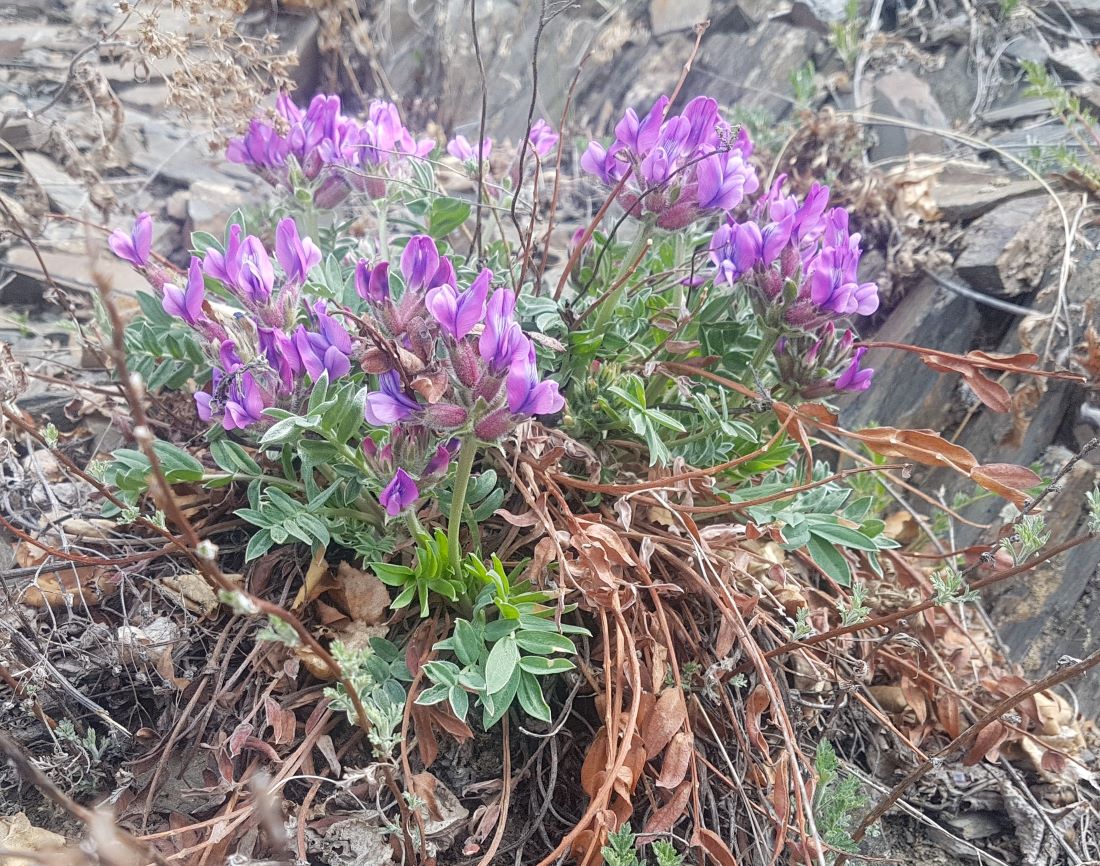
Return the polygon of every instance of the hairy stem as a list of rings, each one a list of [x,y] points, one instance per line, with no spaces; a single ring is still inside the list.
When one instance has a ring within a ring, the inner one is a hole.
[[[463,441],[459,453],[448,524],[448,548],[451,563],[455,577],[461,575],[461,562],[462,558],[459,540],[463,511],[473,464],[477,450],[477,438],[469,434]]]

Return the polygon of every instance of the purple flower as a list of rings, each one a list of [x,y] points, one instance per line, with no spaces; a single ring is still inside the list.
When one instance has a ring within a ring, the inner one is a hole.
[[[366,421],[375,426],[389,426],[407,420],[420,411],[419,404],[404,393],[399,375],[394,371],[387,371],[379,376],[380,391],[368,393],[366,397],[364,416]]]
[[[196,257],[192,256],[185,290],[166,282],[164,286],[163,308],[168,314],[181,318],[190,325],[194,325],[202,316],[202,307],[205,295],[205,289],[201,261]]]
[[[513,314],[515,303],[515,293],[508,289],[497,289],[488,302],[485,320],[485,327],[479,339],[479,353],[493,375],[499,375],[509,368],[515,358],[520,355],[526,355],[530,344],[518,324],[513,321]]]
[[[360,259],[356,265],[355,274],[355,285],[357,294],[363,299],[374,304],[381,304],[389,300],[390,295],[388,273],[389,263],[384,261],[379,263],[372,268],[366,260]]]
[[[250,235],[245,238],[234,261],[227,261],[227,267],[234,268],[231,282],[244,296],[248,300],[256,304],[265,304],[270,298],[274,280],[274,270],[269,256],[260,239]]]
[[[531,147],[540,158],[546,158],[559,142],[559,136],[545,120],[541,118],[532,125],[528,138]]]
[[[425,235],[417,235],[410,238],[402,254],[400,268],[408,290],[415,292],[421,292],[430,287],[440,267],[440,257],[433,239]]]
[[[143,267],[148,264],[151,252],[152,232],[152,219],[148,213],[142,212],[137,217],[129,234],[120,229],[113,230],[108,239],[108,244],[116,256],[129,262],[137,267]]]
[[[398,468],[393,478],[379,495],[379,501],[390,517],[396,517],[405,509],[413,505],[419,497],[419,491],[413,478],[403,468]]]
[[[240,224],[235,223],[230,226],[228,239],[224,253],[212,247],[205,252],[203,262],[203,269],[206,274],[228,286],[233,282],[228,269],[228,263],[236,259],[239,255],[241,243],[242,228]]]
[[[478,155],[477,148],[469,142],[464,135],[457,135],[448,142],[446,148],[450,155],[465,163],[478,162]],[[482,160],[488,160],[492,151],[493,142],[491,138],[486,138],[482,140],[480,156]]]
[[[315,382],[323,373],[327,373],[330,381],[340,378],[350,372],[350,362],[346,353],[327,339],[325,335],[311,332],[303,325],[299,325],[293,336],[294,348],[303,368]]]
[[[448,442],[439,445],[425,467],[422,477],[444,474],[458,449],[461,441],[457,438],[451,438]]]
[[[871,384],[874,371],[873,368],[860,369],[860,362],[867,349],[859,346],[855,351],[850,364],[834,383],[837,390],[858,392],[867,390]]]
[[[698,180],[698,206],[703,209],[717,209],[727,211],[739,205],[745,196],[747,180],[753,176],[750,169],[740,157],[738,151],[730,151],[725,153],[717,153],[704,159],[696,165],[696,173]]]
[[[308,274],[322,259],[321,252],[311,239],[300,237],[296,224],[292,218],[287,217],[280,221],[277,226],[275,247],[276,257],[284,272],[288,281],[297,285],[304,283]]]
[[[288,394],[293,391],[295,378],[303,371],[302,359],[296,347],[294,338],[281,329],[276,328],[258,327],[257,331],[259,347],[264,353],[270,366],[279,376],[281,393]]]
[[[225,430],[242,429],[263,419],[262,413],[265,406],[264,395],[250,372],[246,371],[234,376],[228,391],[222,423]]]
[[[426,295],[426,306],[446,334],[456,341],[461,340],[472,331],[474,327],[484,319],[486,312],[486,301],[489,285],[492,278],[492,271],[484,268],[468,289],[460,294],[452,285],[445,284],[432,289]]]
[[[533,345],[528,342],[528,352],[526,356],[517,357],[511,364],[506,385],[508,407],[514,415],[547,415],[560,411],[564,406],[564,400],[558,391],[558,383],[551,381],[539,381]]]
[[[753,147],[746,134],[734,138],[729,125],[719,117],[717,101],[708,97],[698,97],[690,102],[681,114],[665,117],[669,101],[662,95],[643,120],[630,108],[615,127],[616,141],[608,148],[597,142],[591,142],[581,159],[581,168],[607,185],[618,183],[630,173],[620,204],[634,217],[653,216],[657,226],[669,230],[682,229],[708,212],[716,210],[729,211],[759,187],[756,174],[748,159]]]

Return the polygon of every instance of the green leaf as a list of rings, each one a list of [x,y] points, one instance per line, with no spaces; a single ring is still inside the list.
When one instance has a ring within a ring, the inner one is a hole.
[[[245,551],[246,561],[250,561],[266,553],[273,546],[273,539],[269,529],[262,529],[250,539]]]
[[[547,631],[533,631],[529,632],[520,630],[515,636],[516,643],[524,650],[541,655],[548,655],[555,652],[560,652],[572,654],[576,654],[576,649],[572,641],[564,635]]]
[[[433,201],[428,222],[429,233],[433,238],[442,239],[465,222],[469,217],[471,209],[470,204],[460,199],[439,197]]]
[[[874,540],[868,538],[857,530],[839,525],[813,522],[809,528],[811,533],[841,546],[859,550],[876,551],[878,547]]]
[[[517,693],[521,677],[521,671],[517,666],[513,671],[511,677],[503,688],[498,692],[491,696],[487,692],[482,698],[485,707],[483,713],[483,729],[488,730],[500,720],[508,710]]]
[[[167,480],[172,483],[201,481],[204,474],[204,468],[200,462],[185,451],[171,444],[157,439],[152,446]]]
[[[491,695],[495,694],[503,689],[517,670],[520,657],[516,639],[510,635],[496,642],[489,654],[485,667],[486,692]]]
[[[842,586],[850,587],[852,577],[849,565],[840,552],[833,545],[816,535],[811,535],[807,544],[807,548],[814,563],[829,577]]]
[[[372,572],[386,585],[395,587],[404,585],[415,573],[410,567],[400,565],[377,562],[369,565]]]
[[[541,687],[536,677],[529,673],[522,671],[518,688],[518,695],[520,704],[529,715],[535,718],[548,723],[552,720],[551,712],[542,693]]]
[[[423,668],[426,674],[433,682],[445,684],[450,687],[458,685],[458,678],[460,671],[457,666],[450,662],[445,661],[433,660],[424,664]]]
[[[539,656],[523,656],[520,661],[520,666],[523,671],[536,676],[558,674],[566,672],[575,668],[574,663],[564,658],[547,658]]]
[[[201,258],[207,250],[214,249],[220,252],[224,250],[221,241],[213,235],[207,232],[201,231],[196,231],[191,233],[192,252]]]
[[[214,462],[222,469],[233,474],[262,475],[262,470],[258,463],[249,455],[241,445],[228,439],[223,438],[210,443],[210,452]]]
[[[458,719],[464,721],[468,711],[469,705],[469,697],[467,692],[457,685],[449,689],[448,694],[449,702],[453,712]]]
[[[436,684],[424,690],[416,699],[415,703],[419,705],[429,706],[440,703],[448,698],[450,687],[445,684]]]
[[[468,620],[459,619],[455,621],[454,636],[454,647],[455,653],[464,666],[475,665],[482,647],[482,642],[479,638],[476,630]]]

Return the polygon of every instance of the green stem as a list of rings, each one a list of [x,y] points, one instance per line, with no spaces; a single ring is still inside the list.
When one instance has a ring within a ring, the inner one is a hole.
[[[250,482],[254,480],[259,480],[266,483],[300,492],[304,491],[304,485],[294,481],[279,477],[263,475],[255,475],[239,473],[208,473],[203,476],[203,483],[227,479]]]
[[[455,578],[462,574],[461,565],[462,558],[459,540],[463,511],[473,464],[477,451],[477,438],[469,434],[463,441],[460,449],[452,495],[448,527],[448,546],[451,563]]]
[[[606,327],[619,302],[626,291],[630,281],[626,280],[613,294],[604,299],[596,313],[596,319],[592,329],[594,334],[603,335],[606,331]],[[640,256],[649,236],[651,227],[648,221],[641,225],[623,261],[624,270],[632,265]]]
[[[378,259],[383,260],[388,258],[388,232],[387,211],[383,200],[376,204],[376,209],[378,225],[378,240],[379,244]]]

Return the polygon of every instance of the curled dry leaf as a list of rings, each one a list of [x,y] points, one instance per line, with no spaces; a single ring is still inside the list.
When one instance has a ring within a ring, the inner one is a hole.
[[[675,735],[663,754],[661,773],[656,783],[658,787],[669,789],[678,788],[684,780],[689,770],[691,758],[694,752],[694,736],[688,731],[679,731]]]
[[[963,765],[972,766],[984,759],[997,760],[999,747],[1008,737],[1010,730],[1007,726],[998,720],[995,720],[978,733],[973,744],[963,757]]]
[[[769,752],[768,745],[761,732],[761,716],[771,703],[770,697],[767,690],[762,684],[758,684],[747,697],[745,708],[745,726],[748,737],[766,756]]]
[[[650,715],[643,733],[644,748],[651,759],[665,750],[686,719],[687,710],[682,690],[674,686],[669,686],[660,693],[653,711]]]
[[[672,828],[683,815],[687,806],[691,794],[692,784],[690,780],[685,780],[674,789],[666,802],[653,812],[642,830],[644,834],[661,834],[670,832]]]
[[[717,866],[737,866],[737,861],[724,840],[714,832],[701,826],[696,832],[696,841]]]
[[[60,570],[41,574],[23,591],[22,602],[36,608],[50,607],[57,608],[95,606],[117,593],[119,586],[116,572],[105,566],[68,566]]]
[[[345,562],[341,562],[337,569],[336,578],[339,589],[343,596],[347,612],[353,621],[369,625],[377,625],[385,619],[390,602],[389,594],[385,585],[374,575],[356,568]]]

